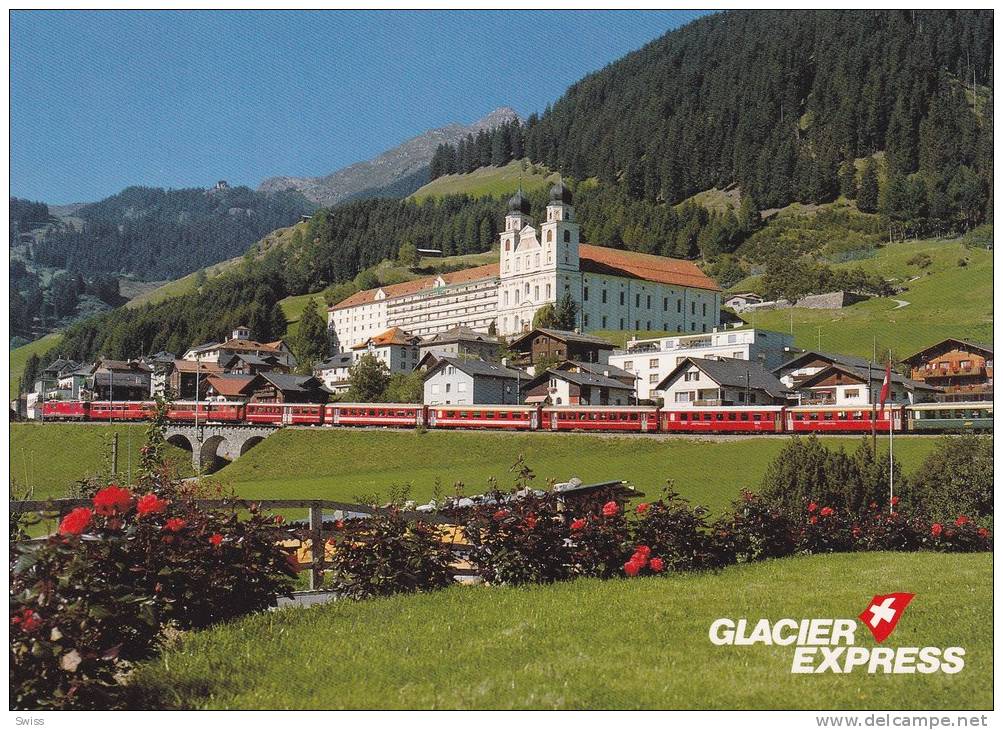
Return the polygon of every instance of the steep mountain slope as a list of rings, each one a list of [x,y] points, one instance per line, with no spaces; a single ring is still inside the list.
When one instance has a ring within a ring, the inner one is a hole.
[[[370,160],[359,162],[322,177],[299,177],[283,176],[268,178],[260,184],[259,190],[266,192],[294,189],[300,192],[314,202],[326,206],[353,199],[368,197],[404,197],[420,187],[428,180],[428,166],[439,145],[456,143],[468,135],[491,129],[519,117],[512,108],[502,107],[470,125],[452,124],[416,136]]]

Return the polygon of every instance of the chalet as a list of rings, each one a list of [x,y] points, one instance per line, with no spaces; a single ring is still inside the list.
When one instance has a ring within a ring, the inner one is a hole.
[[[763,303],[764,299],[757,294],[749,292],[750,293],[739,293],[728,296],[724,301],[724,305],[731,308],[736,312],[742,312],[750,306]]]
[[[225,372],[218,362],[210,361],[194,361],[185,359],[175,360],[169,369],[166,378],[166,387],[175,398],[181,400],[190,400],[196,398],[196,388],[198,388],[198,398],[206,396],[207,378],[211,375],[221,375]]]
[[[654,388],[656,392],[661,393],[664,404],[675,406],[723,406],[752,404],[769,405],[786,404],[789,393],[787,387],[765,368],[762,362],[728,358],[708,359],[686,357]]]
[[[318,379],[312,376],[301,376],[272,372],[266,372],[255,375],[252,383],[244,388],[250,391],[250,402],[261,403],[323,403],[328,400],[329,394]]]
[[[629,405],[634,392],[633,387],[602,373],[595,373],[585,369],[568,370],[554,367],[536,375],[523,386],[521,392],[524,402],[558,405]]]
[[[519,354],[520,364],[533,364],[569,360],[603,363],[608,362],[610,354],[614,349],[613,344],[601,338],[576,332],[541,328],[536,328],[518,337],[509,344],[510,349]]]
[[[183,359],[191,361],[205,361],[216,362],[225,361],[235,355],[256,355],[260,357],[275,356],[288,370],[296,366],[296,360],[288,346],[282,339],[274,342],[263,343],[250,339],[250,331],[245,327],[238,327],[233,330],[231,337],[220,343],[212,342],[190,348],[184,355]]]
[[[66,392],[67,388],[62,384],[70,374],[75,372],[82,366],[73,360],[66,359],[59,357],[40,371],[34,384],[33,392],[43,395],[44,399],[49,400],[54,398],[59,399],[69,399]]]
[[[556,365],[555,369],[573,372],[586,372],[620,381],[632,391],[634,391],[637,378],[633,373],[608,363],[601,363],[567,360]]]
[[[959,339],[949,338],[923,349],[902,361],[910,367],[911,379],[942,389],[941,399],[952,402],[975,401],[991,401],[993,397],[993,347]]]
[[[261,372],[277,371],[283,373],[289,372],[289,368],[284,361],[275,355],[268,355],[262,356],[246,353],[248,354],[235,354],[218,362],[226,373],[237,375],[254,375]]]
[[[152,369],[147,365],[135,360],[124,361],[104,359],[96,362],[90,369],[88,388],[97,400],[134,401],[147,400],[150,394]]]
[[[471,328],[463,326],[455,326],[447,330],[432,335],[419,342],[419,356],[422,360],[430,352],[440,356],[465,357],[497,362],[500,358],[501,344],[496,337],[476,331]]]
[[[530,378],[526,373],[500,364],[471,359],[442,356],[424,373],[424,403],[428,405],[461,404],[519,404],[520,385]]]
[[[354,361],[352,353],[343,351],[317,364],[313,370],[313,375],[320,380],[325,388],[333,393],[344,393],[350,388],[350,372]]]
[[[804,379],[797,387],[799,404],[806,405],[868,406],[877,401],[885,376],[885,370],[877,367],[871,369],[838,364],[833,364]],[[894,404],[906,404],[933,401],[939,390],[920,381],[912,380],[892,371],[891,388],[888,402]]]
[[[802,351],[773,369],[772,373],[786,386],[793,391],[797,390],[801,383],[826,368],[833,365],[842,365],[855,368],[872,369],[884,371],[882,366],[876,363],[871,363],[866,359],[853,356],[815,351]]]
[[[371,354],[383,362],[391,373],[410,372],[417,366],[419,357],[419,346],[420,338],[412,335],[398,327],[393,327],[377,335],[370,337],[352,347],[354,361],[358,361],[364,354]]]
[[[255,375],[231,374],[224,374],[220,375],[210,375],[206,379],[205,399],[209,400],[247,402],[250,398],[257,379]]]

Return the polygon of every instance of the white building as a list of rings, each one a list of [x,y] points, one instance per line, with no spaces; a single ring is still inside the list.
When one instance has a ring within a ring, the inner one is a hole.
[[[529,376],[525,373],[499,364],[464,358],[441,357],[424,374],[424,404],[430,405],[520,404],[520,386],[527,381]]]
[[[263,343],[250,339],[250,331],[245,327],[238,327],[233,330],[230,338],[221,343],[207,343],[190,348],[183,356],[183,360],[205,362],[218,362],[234,355],[252,355],[260,357],[272,356],[285,367],[291,369],[296,366],[296,360],[288,346],[283,340],[267,343]]]
[[[316,365],[313,370],[313,374],[330,392],[339,394],[347,391],[350,386],[350,373],[351,367],[354,363],[353,354],[349,352],[337,354]]]
[[[803,380],[798,386],[798,400],[800,405],[839,406],[868,406],[879,400],[881,388],[885,377],[885,371],[880,368],[863,368],[840,364],[831,364]],[[893,370],[887,403],[906,404],[926,402],[934,399],[939,390],[922,382],[909,379]]]
[[[370,354],[384,362],[391,374],[403,372],[408,373],[415,369],[418,363],[420,338],[394,327],[353,346],[353,361],[357,362],[363,355]]]
[[[344,350],[395,325],[422,337],[462,325],[485,333],[493,322],[499,335],[510,336],[529,331],[536,310],[569,294],[578,307],[577,329],[584,332],[601,329],[706,332],[719,324],[721,289],[692,262],[581,244],[570,193],[561,182],[553,187],[545,221],[537,225],[529,215],[530,205],[520,192],[511,198],[500,240],[500,263],[478,267],[356,293],[329,309],[329,328],[336,351]]]
[[[741,405],[779,405],[787,403],[788,393],[787,388],[759,362],[727,359],[706,359],[686,357],[655,387],[662,396],[665,408],[711,407]]]
[[[703,359],[716,358],[756,361],[769,369],[781,365],[790,355],[789,348],[793,347],[793,337],[785,333],[751,328],[741,329],[715,329],[710,332],[696,335],[679,335],[653,339],[627,341],[626,349],[616,351],[609,357],[609,363],[632,373],[637,377],[637,398],[642,399],[655,399],[655,387],[687,357]]]

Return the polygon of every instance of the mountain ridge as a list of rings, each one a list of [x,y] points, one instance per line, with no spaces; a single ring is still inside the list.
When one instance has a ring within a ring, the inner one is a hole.
[[[274,176],[266,179],[257,188],[262,192],[274,192],[294,189],[318,205],[327,206],[389,190],[403,197],[412,192],[428,181],[428,165],[439,144],[453,144],[470,134],[487,131],[505,122],[520,118],[515,110],[507,106],[501,106],[469,125],[454,123],[430,130],[410,138],[370,159],[357,162],[321,177]],[[401,190],[397,189],[402,181],[406,183]]]

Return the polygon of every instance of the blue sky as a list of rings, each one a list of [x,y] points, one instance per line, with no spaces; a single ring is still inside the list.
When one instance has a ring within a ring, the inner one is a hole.
[[[374,155],[426,130],[456,121],[468,123],[505,104],[526,116],[558,98],[570,83],[702,14],[696,11],[552,12],[145,12],[11,12],[11,195],[55,203],[94,201],[134,184],[168,187],[207,186],[219,179],[255,187],[269,175],[321,175]]]

